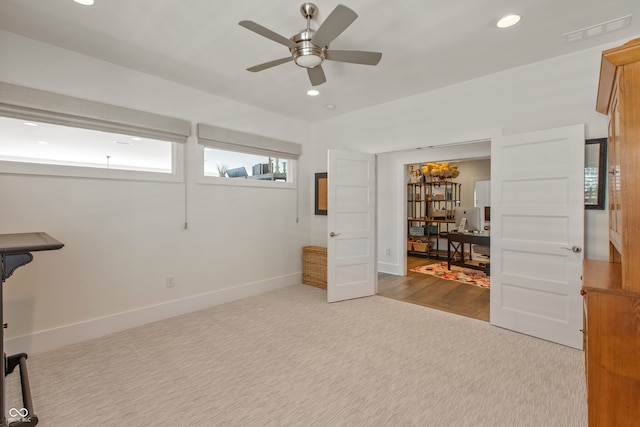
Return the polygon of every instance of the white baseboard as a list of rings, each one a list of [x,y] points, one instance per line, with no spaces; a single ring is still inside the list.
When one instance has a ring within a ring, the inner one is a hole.
[[[403,268],[396,263],[397,264],[378,262],[378,272],[390,274],[404,276],[406,273]]]
[[[262,281],[227,288],[164,303],[115,314],[21,336],[5,339],[5,352],[10,355],[23,352],[31,354],[47,351],[67,345],[95,338],[150,323],[233,301],[301,283],[301,272]]]

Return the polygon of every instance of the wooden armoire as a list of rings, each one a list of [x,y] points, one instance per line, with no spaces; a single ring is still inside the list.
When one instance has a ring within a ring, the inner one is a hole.
[[[608,163],[609,255],[609,261],[585,260],[583,274],[585,357],[589,426],[638,426],[640,422],[640,39],[635,39],[621,46],[603,52],[596,109],[601,113],[609,116]]]

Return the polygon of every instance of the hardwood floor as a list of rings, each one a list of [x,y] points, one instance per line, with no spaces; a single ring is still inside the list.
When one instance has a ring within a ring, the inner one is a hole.
[[[408,271],[407,277],[398,276],[382,273],[378,274],[378,295],[398,300],[429,307],[489,322],[489,298],[490,290],[450,280],[442,279],[430,275]],[[407,257],[408,268],[424,265],[437,261],[416,257]]]

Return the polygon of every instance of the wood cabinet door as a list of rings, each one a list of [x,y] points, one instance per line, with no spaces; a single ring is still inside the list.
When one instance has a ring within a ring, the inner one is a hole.
[[[640,113],[640,48],[637,61],[618,68],[618,96],[619,112],[616,121],[618,128],[616,132],[617,152],[619,169],[619,179],[616,183],[616,194],[619,198],[616,213],[621,239],[622,285],[623,290],[631,292],[640,293],[640,264],[637,259],[640,252],[640,240],[636,237],[640,227]]]

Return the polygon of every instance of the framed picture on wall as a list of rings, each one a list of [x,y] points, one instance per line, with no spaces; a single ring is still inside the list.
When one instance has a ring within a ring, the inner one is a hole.
[[[327,173],[315,173],[315,215],[327,215],[327,209],[328,197],[327,193],[328,187],[328,183]]]

